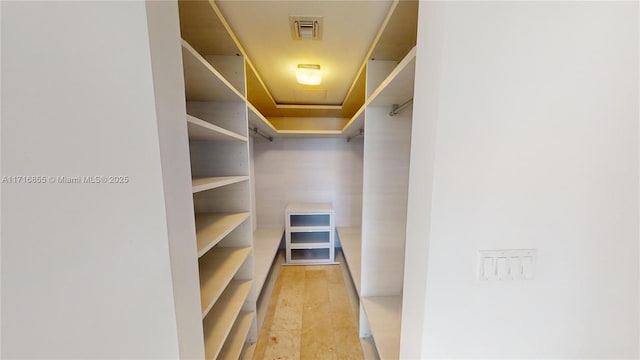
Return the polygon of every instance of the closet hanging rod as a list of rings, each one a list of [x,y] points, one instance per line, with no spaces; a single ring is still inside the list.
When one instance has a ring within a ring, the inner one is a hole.
[[[266,135],[260,132],[257,127],[252,127],[254,128],[249,127],[249,130],[253,132],[254,135],[258,135],[270,141],[271,142],[273,141],[273,137],[269,136]]]
[[[390,111],[389,116],[394,116],[404,109],[413,102],[413,98],[410,99],[401,105],[395,104],[393,104],[391,112]]]
[[[364,134],[364,129],[360,128],[358,132],[351,135],[352,136],[347,137],[346,141],[349,142],[354,138],[359,136],[363,136]]]

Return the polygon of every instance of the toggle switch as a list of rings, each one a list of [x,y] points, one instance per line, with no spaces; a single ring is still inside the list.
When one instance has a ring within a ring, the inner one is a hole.
[[[532,256],[525,256],[521,258],[522,264],[522,269],[523,279],[532,279],[534,274],[534,272],[533,265],[534,265]]]
[[[500,280],[506,280],[509,276],[509,265],[506,257],[498,257],[496,261],[496,277]]]
[[[488,280],[494,276],[495,270],[494,258],[492,257],[486,257],[482,258],[481,263],[480,276],[482,280]]]
[[[510,273],[511,277],[515,280],[523,279],[524,277],[522,263],[521,258],[516,256],[513,256],[509,258]]]

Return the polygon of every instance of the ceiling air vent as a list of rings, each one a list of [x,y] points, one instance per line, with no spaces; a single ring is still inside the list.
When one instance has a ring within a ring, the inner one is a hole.
[[[321,40],[321,33],[322,17],[311,17],[293,16],[289,17],[292,36],[293,40]]]

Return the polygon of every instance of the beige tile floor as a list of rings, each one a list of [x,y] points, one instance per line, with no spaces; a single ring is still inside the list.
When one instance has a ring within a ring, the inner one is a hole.
[[[364,359],[358,335],[356,320],[352,311],[340,265],[315,265],[313,266],[281,266],[262,328],[255,349],[253,359]]]

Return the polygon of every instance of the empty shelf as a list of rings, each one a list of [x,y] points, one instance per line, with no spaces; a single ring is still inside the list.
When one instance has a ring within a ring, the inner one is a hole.
[[[257,127],[259,131],[268,136],[274,136],[278,135],[278,131],[260,112],[256,107],[247,101],[248,113],[248,117],[249,127],[253,128]]]
[[[402,296],[377,296],[375,297],[361,297],[361,303],[365,311],[366,316],[379,355],[381,359],[399,359],[402,306]]]
[[[390,106],[394,104],[401,104],[413,98],[415,71],[415,66],[416,48],[414,47],[397,66],[373,93],[368,100],[367,104],[374,106]]]
[[[242,212],[240,213],[197,213],[195,219],[198,257],[202,256],[232,231],[245,221],[249,216],[249,212]]]
[[[268,275],[270,269],[278,250],[279,246],[282,241],[284,230],[283,228],[258,228],[253,232],[254,246],[254,280],[256,289],[260,292]]]
[[[227,176],[223,177],[201,177],[192,179],[192,192],[195,193],[211,189],[244,181],[248,180],[250,178],[247,176]]]
[[[201,258],[199,266],[200,271],[201,305],[202,317],[204,318],[214,305],[232,279],[251,251],[250,247],[242,248],[217,248],[213,250],[205,256]]]
[[[358,296],[360,296],[361,270],[361,227],[352,227],[350,228],[337,228],[337,231],[343,254],[356,289]]]
[[[215,140],[226,141],[237,140],[247,142],[247,137],[243,136],[205,121],[187,114],[187,120],[189,139],[192,140]]]
[[[241,312],[236,320],[234,325],[225,342],[223,347],[220,352],[218,358],[223,359],[238,359],[242,352],[246,339],[254,318],[255,318],[255,312]]]
[[[239,281],[234,279],[227,287],[223,294],[217,302],[203,322],[205,349],[205,359],[217,359],[225,341],[229,334],[251,289],[252,281],[248,280]]]
[[[333,212],[334,210],[332,204],[328,203],[291,203],[286,208],[286,213],[315,214],[325,214],[329,212]]]
[[[210,101],[233,102],[245,102],[244,98],[223,76],[194,49],[184,40],[182,40],[182,49],[186,97],[188,101]]]

